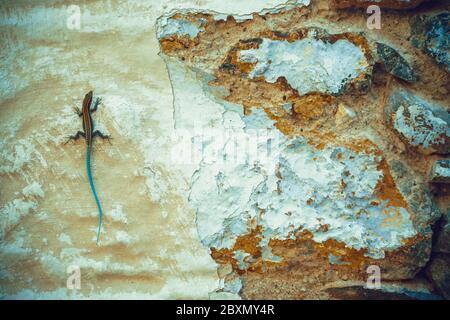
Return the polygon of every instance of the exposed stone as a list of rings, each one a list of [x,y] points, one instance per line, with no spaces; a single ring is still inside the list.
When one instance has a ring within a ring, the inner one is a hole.
[[[438,233],[436,236],[436,242],[434,243],[433,250],[434,252],[450,254],[450,210],[446,210],[448,211],[442,216],[442,220],[439,222],[441,222],[439,226],[437,226],[436,231]]]
[[[396,182],[396,185],[409,204],[411,210],[417,213],[415,217],[415,225],[420,233],[430,235],[430,225],[437,221],[441,217],[441,213],[435,202],[433,201],[433,197],[426,178],[420,176],[416,176],[415,179],[411,179],[411,173],[412,169],[402,162],[393,160],[390,167],[393,178]]]
[[[365,280],[367,266],[380,265],[383,279],[398,280],[413,278],[430,260],[432,234],[431,225],[439,216],[424,178],[402,162],[387,161],[381,148],[369,139],[358,139],[350,134],[343,139],[339,138],[364,115],[364,110],[358,109],[347,98],[356,93],[363,96],[373,89],[371,81],[374,61],[376,55],[390,73],[407,81],[416,81],[414,72],[405,59],[392,48],[381,43],[373,53],[366,37],[356,33],[331,34],[322,27],[306,28],[297,22],[303,11],[299,10],[240,22],[230,18],[223,22],[212,13],[185,12],[176,17],[191,21],[201,18],[205,20],[204,29],[188,41],[163,36],[159,38],[163,57],[167,64],[174,92],[174,120],[177,127],[192,128],[194,121],[199,127],[231,130],[227,140],[216,143],[209,137],[202,147],[207,154],[218,154],[220,161],[202,156],[190,182],[189,202],[196,211],[199,238],[218,264],[230,266],[235,274],[245,279],[240,294],[244,297],[262,297],[252,295],[253,285],[263,292],[265,287],[275,283],[286,288],[291,282],[302,283],[302,289],[283,289],[283,295],[309,297],[305,289],[322,296],[323,285],[342,279],[357,281]],[[245,136],[254,130],[272,130],[277,136],[257,137],[257,154],[264,153],[269,143],[277,151],[264,159],[247,158],[237,162],[221,159],[236,159],[231,147],[234,135]],[[366,133],[367,127],[361,127],[359,132]],[[411,297],[404,292],[400,296]]]
[[[450,13],[446,12],[436,15],[424,15],[416,17],[412,20],[411,27],[411,40],[414,46],[421,49],[427,54],[436,60],[436,62],[443,65],[449,72],[450,70]]]
[[[432,104],[429,102],[404,90],[397,90],[389,99],[386,109],[386,114],[388,121],[392,126],[394,130],[400,137],[403,141],[413,148],[424,154],[430,154],[434,153],[445,154],[450,153],[450,115],[446,112],[442,106]]]
[[[433,258],[431,262],[426,271],[428,279],[432,282],[439,294],[440,294],[447,299],[450,299],[450,257],[443,255],[438,255],[437,257]]]
[[[379,57],[385,68],[388,72],[401,79],[411,82],[416,82],[417,78],[413,70],[406,60],[394,49],[391,47],[382,43],[377,43],[377,52]]]
[[[437,160],[433,166],[430,173],[430,182],[435,183],[450,183],[450,159],[444,159],[440,160]]]
[[[369,289],[365,287],[361,286],[351,286],[347,287],[330,288],[325,291],[330,295],[331,298],[345,300],[438,300],[442,299],[441,297],[426,291],[415,291],[402,289],[398,290],[388,290],[383,287],[379,289]]]
[[[374,1],[368,0],[333,0],[334,5],[338,8],[367,7],[371,5],[376,5],[382,8],[399,9],[409,9],[414,8],[424,2],[429,0],[372,0]]]

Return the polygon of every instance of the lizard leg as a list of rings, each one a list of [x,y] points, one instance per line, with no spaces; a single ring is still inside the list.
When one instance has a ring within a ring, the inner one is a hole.
[[[91,108],[91,112],[93,112],[97,111],[98,106],[102,101],[103,100],[99,97],[97,97],[94,103],[94,105],[92,109]]]
[[[69,136],[67,141],[64,143],[66,144],[71,140],[77,140],[81,137],[84,137],[85,139],[85,133],[81,131],[78,131],[75,135],[71,136]]]
[[[73,109],[76,114],[80,117],[84,114],[82,112],[78,107],[74,107]]]
[[[105,139],[111,144],[110,140],[113,139],[108,135],[106,135],[102,133],[98,130],[97,130],[93,132],[92,136],[93,138],[97,136],[103,139]]]

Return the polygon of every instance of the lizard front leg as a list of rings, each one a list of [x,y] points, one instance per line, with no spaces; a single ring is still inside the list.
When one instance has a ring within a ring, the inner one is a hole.
[[[77,140],[81,137],[85,138],[86,136],[84,132],[80,131],[78,131],[75,135],[71,136],[69,136],[67,141],[64,143],[66,144],[71,140]]]
[[[103,100],[99,97],[97,97],[94,103],[94,105],[92,109],[89,111],[93,112],[97,111],[98,106],[102,101]]]

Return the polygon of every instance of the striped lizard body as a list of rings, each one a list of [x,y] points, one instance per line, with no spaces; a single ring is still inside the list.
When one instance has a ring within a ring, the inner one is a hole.
[[[101,228],[103,216],[103,213],[101,204],[95,188],[91,168],[91,157],[93,150],[93,140],[97,135],[103,139],[110,139],[110,137],[101,133],[100,131],[94,129],[94,125],[92,119],[92,112],[95,112],[101,100],[100,97],[96,99],[92,109],[91,106],[93,99],[93,91],[89,91],[85,96],[83,102],[81,112],[79,108],[75,108],[76,113],[81,117],[82,117],[83,131],[78,131],[75,136],[70,136],[68,141],[66,143],[71,140],[76,140],[80,138],[80,137],[84,137],[86,142],[86,168],[89,182],[91,190],[98,208],[99,214],[99,222],[97,234],[97,244],[98,244]]]

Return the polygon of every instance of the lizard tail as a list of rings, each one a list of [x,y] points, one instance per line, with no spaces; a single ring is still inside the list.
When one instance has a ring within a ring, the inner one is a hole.
[[[101,229],[102,221],[102,216],[103,216],[101,204],[97,194],[95,188],[91,171],[91,160],[90,162],[91,154],[91,146],[87,146],[86,162],[87,172],[90,186],[96,202],[99,212],[99,222],[97,234],[97,245],[98,243]]]

